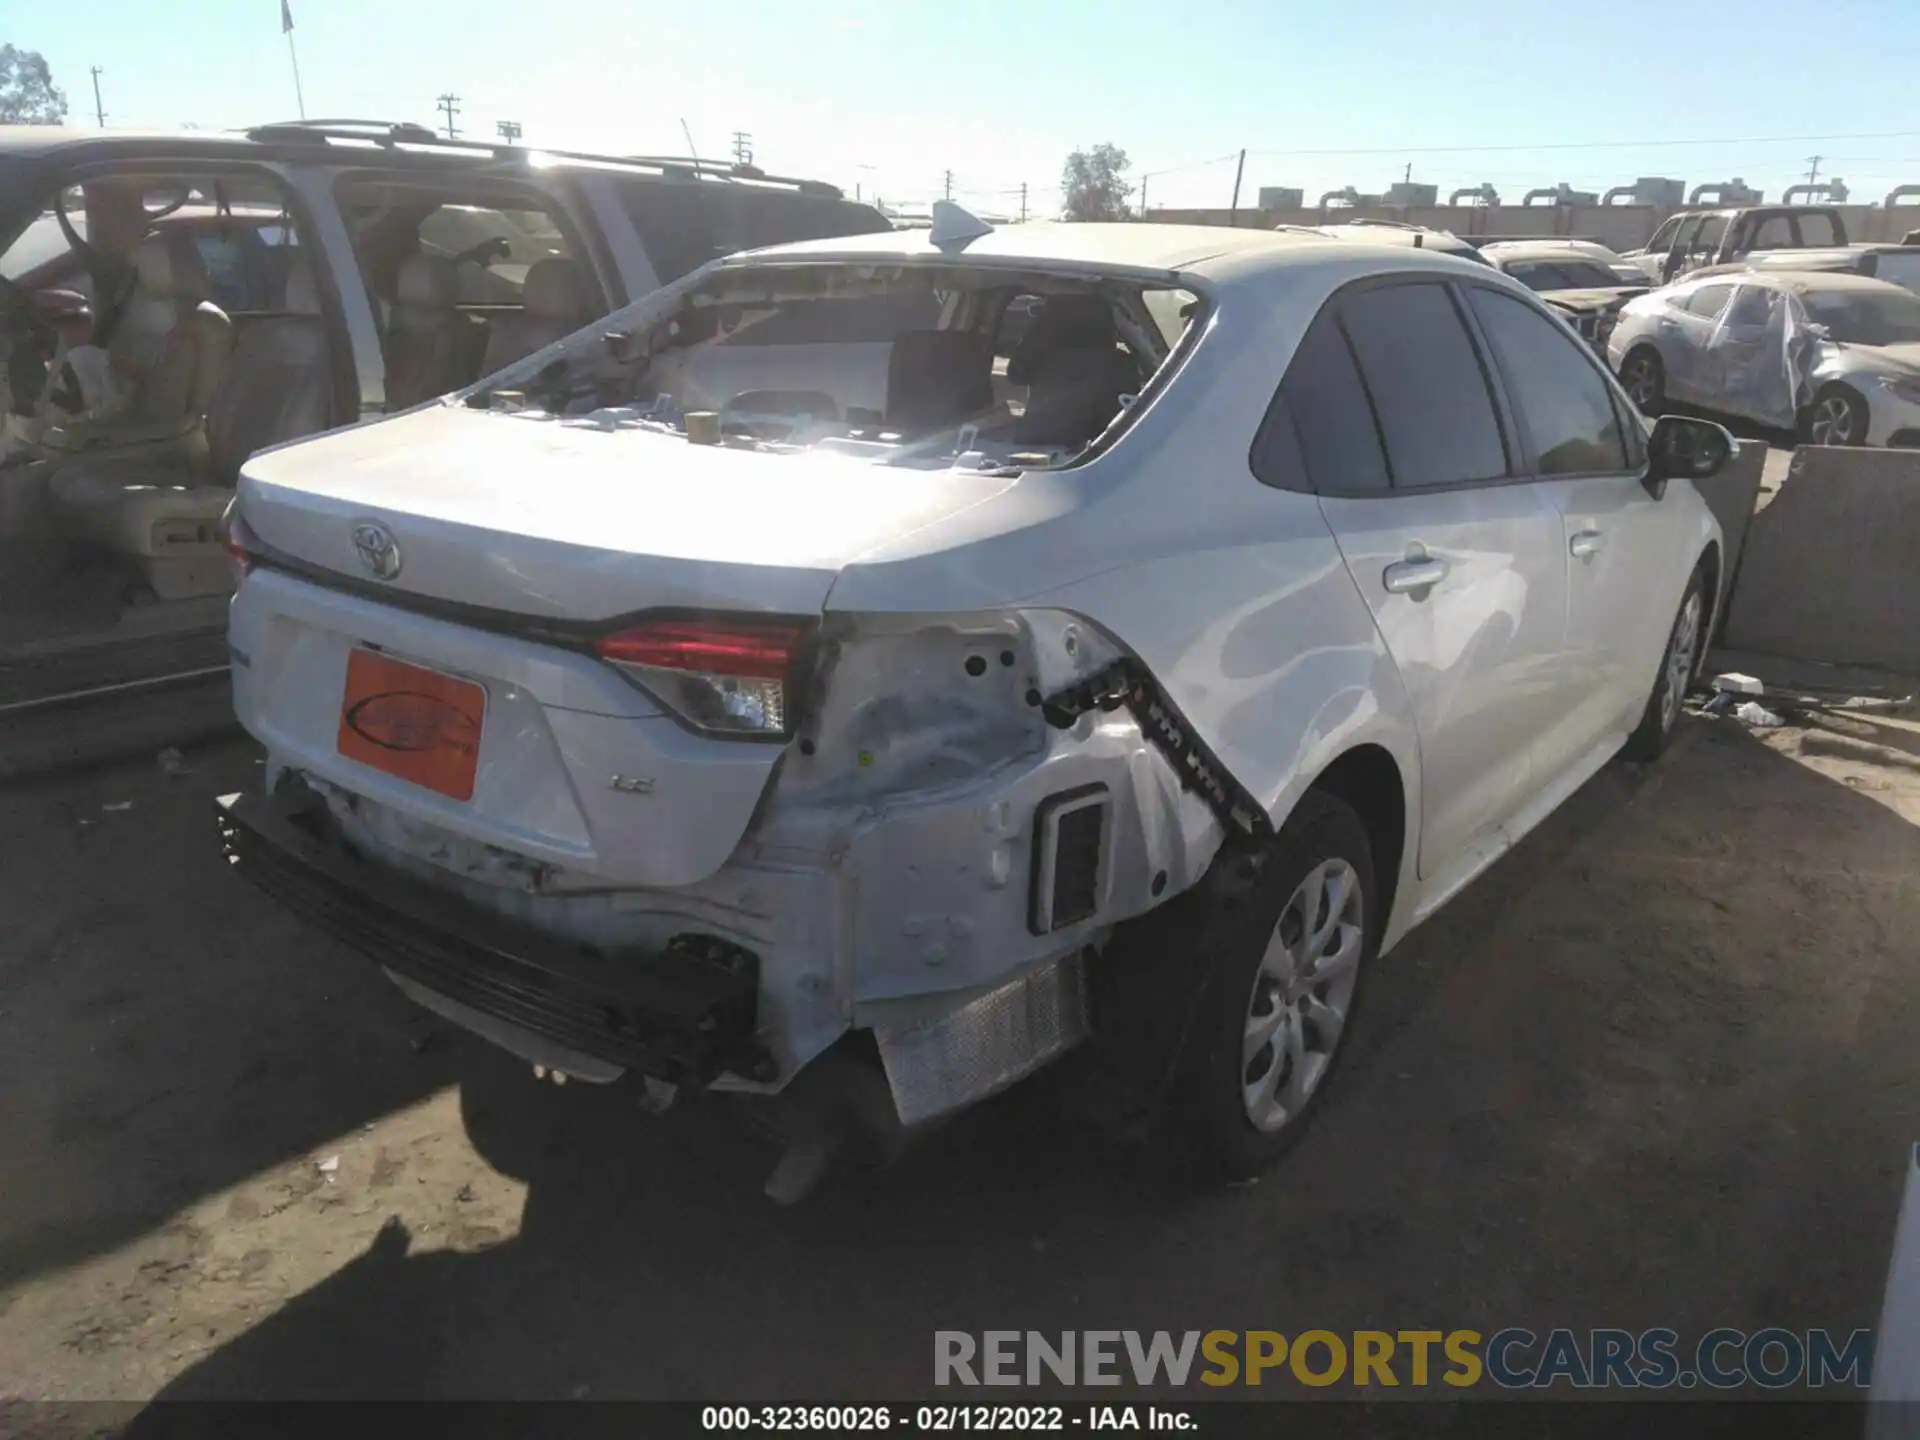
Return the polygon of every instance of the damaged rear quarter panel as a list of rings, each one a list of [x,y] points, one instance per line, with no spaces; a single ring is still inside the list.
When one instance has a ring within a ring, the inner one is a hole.
[[[1222,288],[1217,307],[1176,382],[1163,388],[1107,452],[1065,471],[1029,473],[995,500],[847,567],[829,597],[829,611],[982,610],[1023,605],[1079,615],[1133,654],[1223,765],[1278,827],[1317,776],[1344,752],[1362,744],[1380,745],[1398,765],[1404,789],[1406,835],[1419,834],[1418,742],[1400,677],[1312,496],[1264,486],[1250,473],[1248,450],[1300,335],[1330,292],[1351,277],[1332,265],[1315,267],[1312,293],[1290,293],[1285,278]],[[1395,941],[1417,897],[1409,843],[1385,940]],[[1354,263],[1378,270],[1377,255]]]

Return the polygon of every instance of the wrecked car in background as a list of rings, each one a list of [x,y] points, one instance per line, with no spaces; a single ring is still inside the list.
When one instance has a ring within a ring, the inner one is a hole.
[[[1664,220],[1642,250],[1628,252],[1621,258],[1653,267],[1658,284],[1674,281],[1702,268],[1736,263],[1755,252],[1793,249],[1846,247],[1849,241],[1843,217],[1834,206],[1760,205],[1682,212]]]
[[[1474,241],[1482,257],[1493,263],[1504,253],[1524,251],[1573,257],[1596,263],[1609,271],[1618,285],[1652,289],[1660,283],[1657,266],[1651,265],[1643,259],[1631,259],[1598,242],[1568,237],[1510,237]]]
[[[300,122],[166,136],[47,126],[0,127],[0,632],[0,775],[43,747],[56,755],[119,724],[73,725],[76,706],[150,711],[157,695],[204,691],[215,724],[225,711],[227,560],[215,532],[241,463],[254,450],[399,410],[455,389],[732,250],[802,238],[889,229],[883,216],[823,183],[691,160],[589,157],[446,139],[418,126],[369,122]]]
[[[250,460],[229,523],[235,706],[268,755],[260,790],[222,798],[217,820],[238,874],[370,954],[410,996],[558,1078],[639,1085],[654,1106],[706,1089],[772,1097],[805,1112],[896,1131],[951,1114],[1084,1044],[1105,1121],[1171,1143],[1208,1172],[1251,1175],[1299,1135],[1344,1048],[1368,968],[1620,751],[1652,759],[1671,735],[1718,596],[1719,530],[1692,484],[1731,453],[1718,426],[1670,417],[1648,433],[1597,359],[1523,286],[1441,254],[1250,230],[1121,224],[991,226],[943,203],[930,230],[785,246],[723,260],[437,405]],[[790,1199],[817,1175],[822,1118],[769,1184]]]
[[[1495,268],[1519,281],[1564,315],[1582,337],[1602,353],[1622,305],[1650,289],[1645,283],[1620,284],[1618,273],[1609,265],[1568,252],[1565,247],[1549,244],[1532,246],[1516,242],[1482,248],[1481,257]]]
[[[1657,415],[1672,401],[1781,430],[1794,430],[1804,443],[1920,448],[1920,295],[1888,282],[1850,274],[1767,270],[1699,277],[1631,301],[1623,308],[1608,343],[1608,360],[1642,411]]]

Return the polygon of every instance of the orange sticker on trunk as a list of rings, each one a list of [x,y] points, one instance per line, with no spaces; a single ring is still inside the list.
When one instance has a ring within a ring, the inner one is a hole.
[[[341,755],[459,801],[469,800],[474,790],[478,750],[484,721],[486,693],[481,685],[392,658],[375,650],[357,649],[350,655],[336,744]]]

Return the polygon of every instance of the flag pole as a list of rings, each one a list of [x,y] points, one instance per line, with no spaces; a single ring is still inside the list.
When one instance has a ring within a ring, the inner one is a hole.
[[[290,0],[282,0],[282,10],[283,32],[287,42],[296,92],[297,105],[300,119],[304,121],[306,117],[303,92],[293,31],[294,27],[290,7]]]

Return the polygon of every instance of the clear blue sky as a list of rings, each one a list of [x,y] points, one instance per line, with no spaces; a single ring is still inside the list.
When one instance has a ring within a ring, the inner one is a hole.
[[[490,136],[497,119],[518,119],[527,143],[683,153],[682,117],[703,154],[725,152],[733,130],[750,131],[759,163],[911,203],[935,197],[951,168],[957,197],[982,209],[1014,206],[1023,181],[1037,211],[1053,206],[1063,154],[1105,140],[1127,149],[1155,204],[1226,204],[1238,148],[1248,148],[1244,197],[1263,184],[1380,189],[1405,171],[1448,189],[1490,180],[1508,195],[1563,180],[1591,189],[1654,174],[1700,182],[1740,176],[1776,195],[1816,153],[1865,200],[1920,176],[1920,4],[1913,0],[1617,0],[1587,7],[1543,0],[1366,0],[1308,5],[1284,0],[953,0],[940,4],[869,0],[378,0],[290,0],[309,114],[436,120],[435,96],[457,91],[467,133]],[[70,100],[69,124],[94,124],[89,66],[100,65],[109,125],[227,127],[296,113],[278,0],[93,0],[33,5],[18,0],[0,38],[44,53]]]

